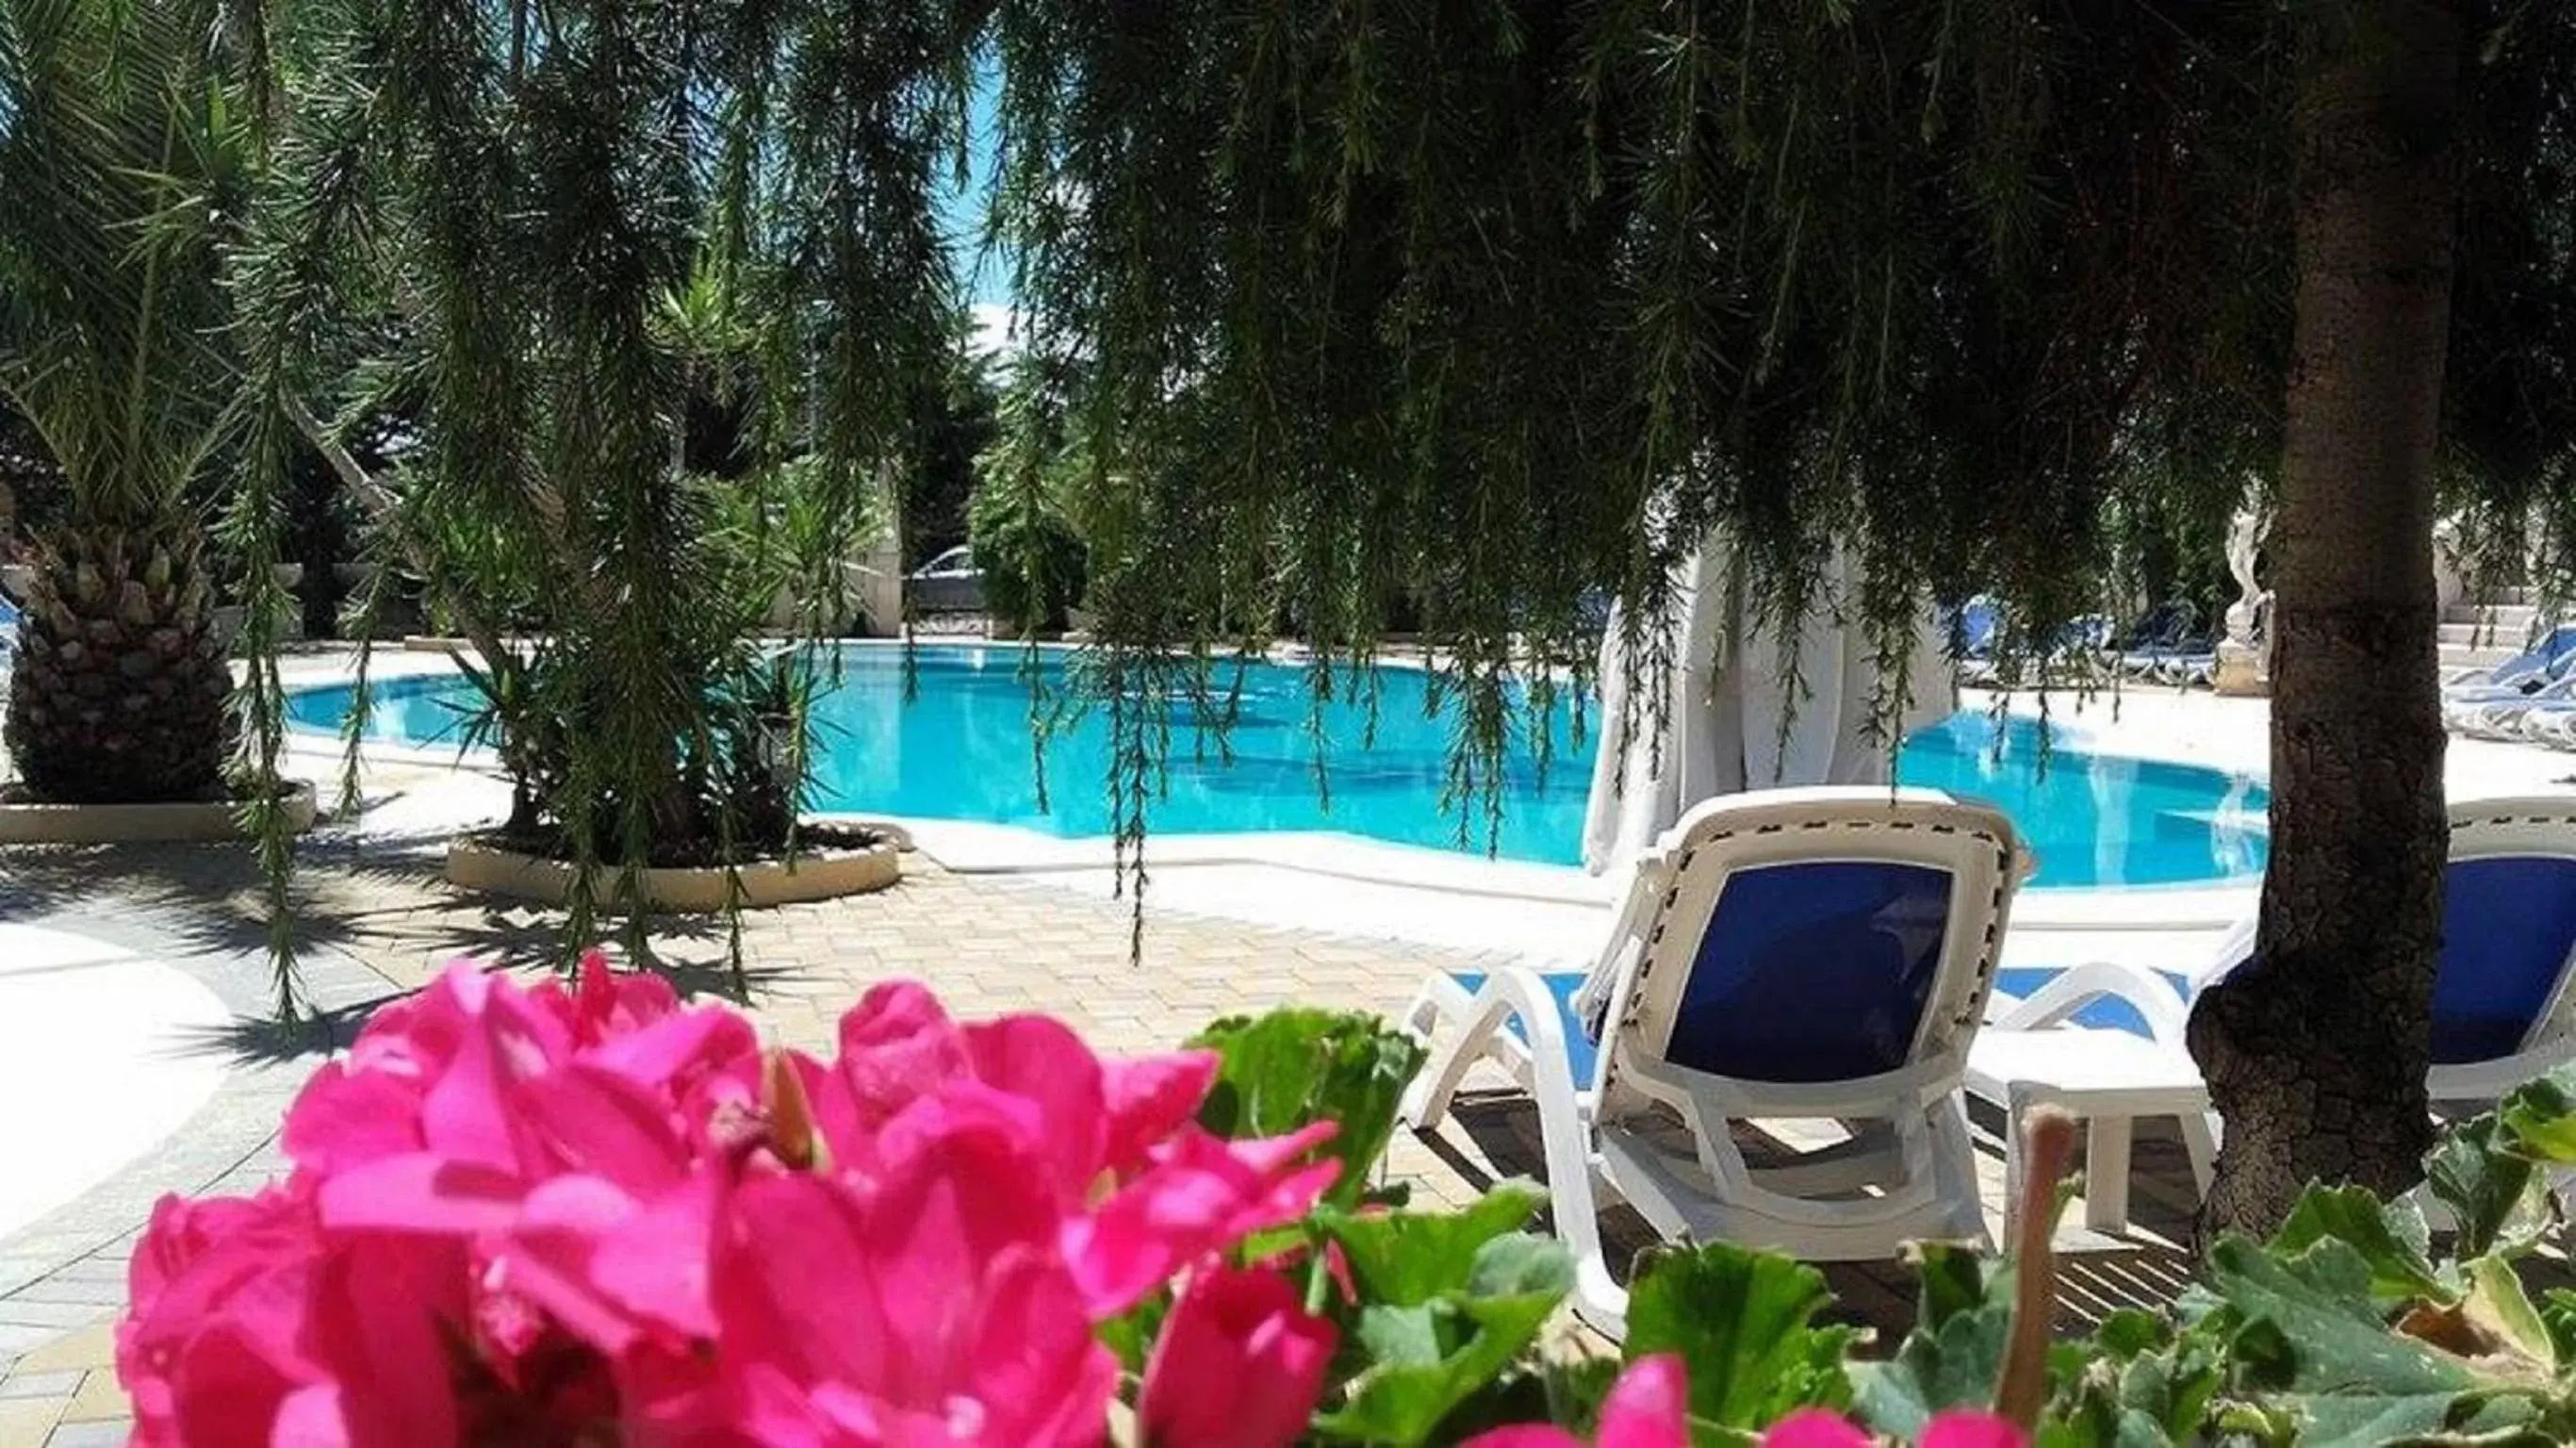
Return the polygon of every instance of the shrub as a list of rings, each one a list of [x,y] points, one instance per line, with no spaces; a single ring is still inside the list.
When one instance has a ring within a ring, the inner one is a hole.
[[[611,975],[593,955],[573,986],[521,987],[460,962],[418,997],[386,1008],[297,1097],[283,1128],[291,1174],[251,1199],[163,1200],[137,1253],[117,1364],[137,1408],[137,1441],[968,1443],[1214,1445],[1465,1443],[1502,1448],[1658,1448],[1718,1443],[1844,1448],[1892,1439],[1936,1446],[2568,1441],[2576,1292],[2529,1298],[2513,1268],[2557,1220],[2544,1174],[2576,1159],[2576,1076],[2538,1083],[2450,1137],[2431,1160],[2432,1191],[2458,1222],[2456,1255],[2436,1259],[2419,1209],[2318,1188],[2270,1243],[2223,1239],[2177,1313],[2116,1313],[2091,1341],[2045,1344],[2048,1214],[2013,1267],[1935,1244],[1921,1250],[1920,1322],[1883,1361],[1854,1360],[1866,1333],[1818,1321],[1831,1299],[1813,1268],[1722,1244],[1653,1253],[1634,1274],[1624,1364],[1549,1332],[1573,1275],[1564,1249],[1529,1228],[1541,1194],[1507,1183],[1462,1210],[1413,1210],[1369,1183],[1421,1048],[1369,1019],[1305,1010],[1219,1023],[1179,1054],[1105,1061],[1045,1016],[956,1024],[920,985],[876,986],[841,1021],[833,1060],[761,1047],[749,1022],[724,1007],[686,1009],[658,978]],[[2034,1146],[2042,1166],[2072,1140],[2062,1119]]]

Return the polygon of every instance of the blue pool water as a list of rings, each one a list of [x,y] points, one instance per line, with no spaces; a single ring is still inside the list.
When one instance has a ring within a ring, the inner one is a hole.
[[[815,808],[1014,824],[1072,837],[1107,833],[1111,818],[1102,786],[1110,731],[1096,710],[1061,723],[1046,747],[1046,810],[1040,807],[1023,651],[1009,646],[920,647],[917,697],[907,704],[899,649],[843,650],[841,682],[820,701]],[[1488,841],[1482,803],[1444,809],[1451,717],[1426,713],[1426,676],[1398,667],[1380,670],[1373,739],[1366,705],[1338,698],[1321,713],[1328,798],[1319,795],[1306,672],[1259,664],[1244,667],[1227,760],[1215,739],[1176,725],[1169,753],[1167,794],[1151,806],[1150,827],[1163,832],[1334,830],[1408,844],[1482,850]],[[2061,740],[2041,765],[2036,721],[2010,720],[1998,750],[1995,726],[1981,714],[1959,714],[1913,735],[1899,754],[1900,781],[1988,799],[2012,817],[2039,856],[2038,886],[2198,883],[2259,872],[2266,854],[2261,786],[2214,770],[2088,753]],[[1514,741],[1496,847],[1504,858],[1576,864],[1593,752],[1601,733],[1597,716],[1578,745],[1569,709],[1555,720],[1554,758],[1543,774],[1528,739]],[[477,697],[462,678],[439,676],[382,683],[375,689],[369,736],[399,743],[454,741]],[[298,691],[289,715],[300,728],[336,732],[351,703],[346,686]]]

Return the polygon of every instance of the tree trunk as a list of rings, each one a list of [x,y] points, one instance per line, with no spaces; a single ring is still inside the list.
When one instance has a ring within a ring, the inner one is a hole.
[[[2254,960],[2211,990],[2194,1012],[2189,1036],[2226,1129],[2203,1229],[2270,1230],[2310,1180],[2349,1181],[2392,1195],[2416,1182],[2430,1137],[2424,1092],[2446,842],[2431,548],[2433,474],[2448,324],[2461,20],[2436,0],[2360,0],[2312,8],[2298,39],[2297,298],[2274,563],[2271,851]]]

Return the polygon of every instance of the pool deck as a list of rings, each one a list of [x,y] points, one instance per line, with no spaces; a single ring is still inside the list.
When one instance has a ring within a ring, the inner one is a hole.
[[[1166,1048],[1215,1015],[1297,1001],[1392,1012],[1428,969],[1580,961],[1606,923],[1607,888],[1580,872],[1316,835],[1155,838],[1141,959],[1130,962],[1128,904],[1111,898],[1107,845],[993,827],[922,821],[904,885],[883,895],[755,913],[743,936],[754,1016],[772,1040],[828,1050],[832,1022],[870,981],[908,975],[930,980],[959,1015],[1047,1010],[1113,1053]],[[0,1054],[0,1084],[16,1101],[96,1102],[104,1152],[69,1169],[36,1138],[0,1137],[0,1173],[25,1200],[0,1219],[0,1448],[123,1442],[126,1407],[113,1382],[107,1321],[122,1304],[124,1260],[159,1193],[250,1190],[280,1168],[274,1128],[317,1056],[311,1040],[284,1041],[258,1023],[268,1002],[255,860],[245,846],[12,850],[0,896],[0,965],[46,942],[69,977],[111,962],[124,977],[67,986],[104,1002],[140,988],[169,1019],[30,1075]],[[548,917],[452,892],[436,876],[445,838],[496,813],[507,794],[499,779],[440,754],[369,749],[362,812],[322,828],[298,852],[305,984],[344,1040],[365,1012],[465,952],[537,969],[553,939]],[[2026,893],[2006,946],[2006,964],[2058,964],[2110,955],[2187,970],[2254,896],[2240,888]],[[2190,1188],[2174,1142],[2142,1138],[2133,1231],[2114,1239],[2068,1224],[2061,1317],[2080,1325],[2117,1306],[2165,1303],[2186,1279]],[[2263,703],[2139,690],[2071,712],[2100,749],[2260,773],[2265,754]],[[1539,1173],[1534,1112],[1507,1092],[1479,1096],[1434,1138],[1398,1133],[1387,1171],[1436,1201],[1463,1202],[1496,1176]],[[2520,746],[2453,741],[2449,767],[2454,795],[2575,791],[2576,757]],[[1911,1316],[1904,1272],[1891,1265],[1833,1269],[1844,1312],[1893,1337]],[[655,953],[686,981],[713,982],[724,952],[722,932],[677,920],[655,934]],[[321,651],[288,661],[291,686],[347,677],[346,655]],[[1984,1117],[1978,1160],[1990,1216],[1998,1226],[2003,1163]],[[338,775],[334,746],[299,741],[289,768],[327,784]],[[135,1059],[177,1072],[168,1088],[118,1092],[118,1063]],[[377,676],[445,669],[443,659],[383,652]],[[1642,1244],[1641,1225],[1613,1220],[1620,1244]],[[180,1125],[148,1113],[194,1100]]]

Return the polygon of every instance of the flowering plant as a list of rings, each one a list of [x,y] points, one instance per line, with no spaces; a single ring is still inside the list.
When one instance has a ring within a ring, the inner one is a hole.
[[[1814,1326],[1821,1281],[1797,1264],[1716,1246],[1651,1262],[1636,1279],[1629,1367],[1539,1349],[1571,1275],[1561,1248],[1525,1228],[1537,1197],[1508,1186],[1461,1213],[1399,1211],[1366,1189],[1420,1048],[1366,1020],[1305,1011],[1219,1024],[1192,1051],[1104,1061],[1057,1021],[1029,1015],[961,1025],[918,985],[878,986],[846,1014],[832,1060],[761,1047],[749,1022],[725,1008],[687,1008],[658,977],[613,974],[594,956],[571,984],[521,985],[458,963],[417,996],[377,1012],[346,1057],[323,1065],[290,1108],[282,1136],[292,1171],[253,1198],[162,1202],[136,1255],[117,1356],[143,1443],[682,1443],[1270,1446],[1305,1441],[1554,1445],[1655,1448],[1770,1433],[1782,1447],[1873,1441],[1850,1421],[1849,1330]],[[1957,1413],[1931,1419],[1927,1442],[2013,1444],[2018,1430]],[[1723,1301],[1763,1319],[1760,1341],[1708,1309]]]

